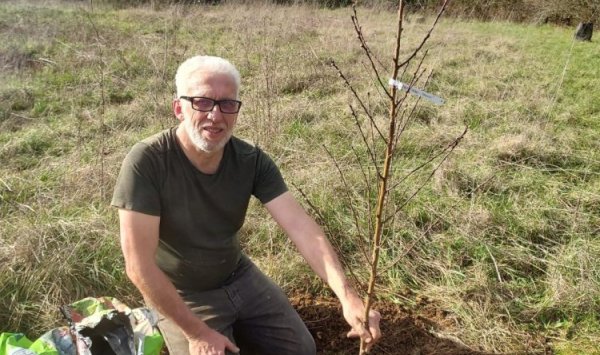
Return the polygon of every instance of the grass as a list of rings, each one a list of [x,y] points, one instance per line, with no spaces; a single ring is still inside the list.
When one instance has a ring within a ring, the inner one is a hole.
[[[353,37],[348,9],[319,9],[308,6],[280,7],[264,4],[121,9],[89,8],[68,3],[3,2],[0,6],[0,233],[3,242],[0,251],[0,331],[25,331],[33,338],[61,321],[56,307],[86,296],[111,295],[136,305],[140,297],[125,277],[119,249],[116,211],[107,206],[122,157],[135,141],[176,123],[169,111],[174,71],[183,59],[199,52],[229,57],[242,71],[244,107],[236,134],[259,143],[279,164],[288,181],[300,186],[323,212],[334,241],[361,279],[366,277],[360,245],[368,227],[364,220],[359,231],[353,224],[351,205],[363,216],[368,214],[359,166],[350,146],[354,146],[360,159],[367,159],[347,108],[350,97],[327,61],[333,58],[362,93],[370,92],[370,104],[376,107],[380,99]],[[437,108],[424,103],[403,140],[395,169],[405,173],[469,125],[470,131],[450,160],[446,162],[416,199],[401,212],[386,231],[384,264],[401,258],[382,275],[381,297],[419,307],[406,293],[410,291],[430,299],[456,319],[456,328],[447,330],[468,344],[491,351],[541,351],[543,338],[549,338],[555,351],[562,354],[593,353],[600,334],[600,272],[596,261],[600,256],[600,142],[597,138],[600,125],[600,45],[572,41],[572,30],[558,27],[445,19],[433,35],[426,67],[435,73],[427,90],[443,97],[447,104]],[[244,247],[257,263],[289,292],[327,293],[258,204],[253,202],[243,233]],[[359,13],[367,37],[381,59],[389,58],[394,34],[392,13],[362,9]],[[428,26],[409,17],[404,36],[404,54],[416,45]],[[323,146],[332,152],[347,174],[351,188],[352,202]],[[424,175],[418,175],[394,191],[396,202],[411,192]],[[385,106],[377,114],[385,117]]]

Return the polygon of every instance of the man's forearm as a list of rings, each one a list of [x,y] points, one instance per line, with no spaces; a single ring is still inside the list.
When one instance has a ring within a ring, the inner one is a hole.
[[[314,220],[310,217],[289,192],[286,192],[279,197],[266,204],[267,209],[284,230],[296,246],[298,250],[318,276],[328,283],[343,304],[350,300],[355,301],[359,299],[356,293],[349,284],[337,255],[322,230]]]
[[[308,243],[297,242],[295,243],[299,251],[314,271],[328,284],[339,299],[343,303],[359,297],[346,278],[343,268],[333,248],[319,227],[314,222],[310,229],[313,236]]]
[[[147,302],[160,313],[174,322],[188,338],[199,337],[208,327],[203,321],[196,317],[193,313],[187,306],[179,295],[171,282],[161,270],[154,264],[141,267],[127,266],[127,273],[134,284],[140,291]]]

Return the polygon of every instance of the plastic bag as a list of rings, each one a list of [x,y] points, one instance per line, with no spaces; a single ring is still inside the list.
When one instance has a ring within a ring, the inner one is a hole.
[[[117,299],[108,297],[94,298],[89,297],[63,307],[61,311],[69,323],[69,327],[56,328],[46,333],[34,342],[19,333],[0,333],[0,355],[150,355],[159,355],[163,345],[163,338],[155,327],[158,320],[157,314],[146,308],[131,309]]]

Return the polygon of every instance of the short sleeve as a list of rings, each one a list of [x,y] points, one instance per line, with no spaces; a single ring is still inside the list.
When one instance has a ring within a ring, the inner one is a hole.
[[[287,191],[288,189],[278,168],[272,159],[260,149],[257,147],[257,157],[254,184],[252,194],[260,200],[263,204],[267,203]]]
[[[144,143],[137,143],[126,156],[122,164],[116,183],[111,205],[120,208],[134,211],[155,216],[159,216],[161,212],[160,195],[160,167],[157,161],[157,157],[153,157],[150,147]]]

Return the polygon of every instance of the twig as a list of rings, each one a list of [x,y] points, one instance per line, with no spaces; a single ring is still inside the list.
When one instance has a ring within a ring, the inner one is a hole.
[[[493,264],[495,268],[496,274],[499,282],[503,284],[503,280],[499,271],[499,269],[496,261],[488,246],[486,244],[485,247],[492,260]]]
[[[365,184],[367,197],[366,195],[368,217],[369,235],[372,235],[373,231],[371,227],[373,226],[372,220],[372,216],[371,197],[372,187],[370,181],[367,176],[367,174],[364,169],[364,167],[358,154],[352,145],[351,149],[354,153],[363,177]]]
[[[392,215],[392,216],[399,212],[403,208],[419,193],[430,180],[440,167],[454,150],[459,143],[466,134],[468,130],[468,127],[465,127],[465,129],[461,135],[455,139],[451,148],[438,164],[432,171],[420,186],[415,190],[413,194],[404,201],[400,206],[401,207],[396,207]],[[387,217],[384,223],[388,221],[392,217]]]
[[[358,116],[352,105],[349,105],[350,111],[351,109],[351,114],[360,133],[366,148],[368,152],[371,159],[373,165],[376,169],[378,177],[379,176],[381,176],[379,169],[377,160],[373,151],[373,149],[369,143],[363,131],[359,121]]]
[[[400,138],[404,133],[409,124],[412,120],[414,112],[416,108],[420,102],[421,98],[418,97],[413,106],[405,121],[404,118],[406,111],[403,111],[401,116],[399,120],[397,120],[397,125],[396,129],[398,132],[396,135],[393,145],[393,153],[395,154],[397,150],[398,143]],[[420,63],[416,71],[413,75],[413,79],[409,85],[409,87],[406,91],[402,99],[397,102],[398,106],[405,102],[405,100],[414,84],[414,83],[418,81],[423,73],[417,74],[420,67]],[[400,129],[398,130],[401,123],[404,123]]]
[[[457,138],[448,145],[441,151],[430,158],[412,170],[392,186],[389,190],[391,191],[397,187],[409,177],[429,164],[440,156],[447,152],[447,151],[455,148],[464,135],[464,133]]]
[[[391,95],[387,88],[386,84],[382,81],[377,68],[374,62],[374,59],[377,60],[381,67],[382,65],[380,61],[376,58],[368,46],[365,39],[361,28],[359,24],[358,17],[356,10],[356,7],[353,3],[352,8],[354,13],[351,17],[354,27],[356,33],[362,48],[366,55],[368,59],[375,76],[378,82],[388,98],[391,98]]]
[[[359,221],[358,214],[354,208],[353,199],[350,193],[351,190],[349,184],[348,184],[344,174],[341,169],[337,161],[331,153],[326,146],[323,146],[324,149],[333,162],[339,174],[341,180],[344,186],[344,188],[352,213],[354,220],[355,226],[359,235],[362,236],[364,235],[361,227]],[[359,245],[367,261],[368,261],[368,254],[362,243],[359,243]]]
[[[399,105],[404,101],[409,94],[410,93],[410,89],[416,84],[421,77],[424,72],[424,71],[420,73],[419,72],[424,61],[428,54],[428,51],[426,51],[420,61],[412,76],[412,78],[408,86],[407,90],[405,90],[405,94],[404,95],[397,103]]]
[[[435,19],[429,30],[419,45],[406,60],[399,64],[398,67],[401,67],[409,63],[421,50],[431,35],[438,22],[446,8],[446,7],[450,0],[444,0],[444,2]]]
[[[104,172],[105,168],[104,164],[105,144],[105,125],[104,116],[106,104],[105,93],[104,73],[105,67],[101,40],[102,38],[89,12],[86,12],[87,17],[96,35],[96,43],[98,44],[99,52],[100,85],[101,102],[100,113],[100,133],[101,137],[100,146],[100,163],[101,167],[100,176],[100,195],[103,199],[105,195],[104,180]]]
[[[364,293],[364,288],[348,262],[345,258],[342,252],[342,248],[340,244],[336,238],[333,238],[334,235],[330,229],[326,219],[321,212],[312,202],[307,195],[302,189],[292,182],[292,186],[299,192],[305,201],[317,216],[319,220],[319,224],[323,225],[326,229],[327,233],[330,237],[329,239],[334,247],[337,251],[339,258],[345,269],[349,271],[355,285]]]
[[[364,112],[372,123],[379,135],[381,139],[388,143],[385,137],[377,125],[370,111],[365,105],[358,94],[354,88],[350,83],[346,77],[333,60],[329,64],[334,67],[338,73],[338,75],[342,78],[346,85],[351,91],[354,97],[356,98]]]
[[[409,123],[413,120],[415,111],[419,104],[421,100],[421,97],[417,97],[417,99],[414,104],[412,108],[410,113],[409,113],[405,122],[404,121],[403,115],[399,121],[399,123],[404,122],[403,126],[400,129],[395,142],[394,143],[396,149],[398,142],[399,138],[404,132],[408,126]],[[426,87],[432,75],[432,73],[430,73],[423,86]],[[404,111],[403,114],[404,116]]]

